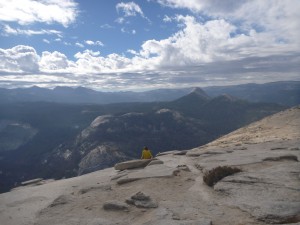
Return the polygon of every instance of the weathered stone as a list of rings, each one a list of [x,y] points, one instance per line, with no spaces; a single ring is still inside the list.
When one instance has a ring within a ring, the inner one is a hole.
[[[171,155],[187,155],[185,154],[189,151],[187,150],[172,150],[174,151],[161,152],[156,155],[156,156]]]
[[[117,170],[122,170],[138,168],[143,168],[147,166],[152,160],[153,159],[142,159],[140,160],[132,160],[124,162],[118,163],[113,167]]]
[[[39,183],[43,181],[43,179],[41,178],[38,178],[34,179],[22,182],[21,185],[25,186],[26,185],[30,185],[35,184],[36,185],[41,184]]]
[[[126,203],[134,205],[137,207],[142,208],[157,208],[158,206],[157,202],[151,199],[150,196],[147,195],[142,192],[139,192],[135,194],[128,199],[127,198]]]
[[[150,166],[160,164],[164,164],[164,162],[160,160],[154,160],[150,162],[147,166]]]
[[[158,207],[158,203],[152,200],[148,201],[142,201],[136,200],[135,202],[134,200],[134,205],[139,208],[156,208]]]
[[[187,155],[185,154],[189,151],[187,150],[180,150],[182,151],[175,152],[174,155]]]
[[[127,175],[128,175],[128,171],[122,170],[124,171],[118,171],[120,172],[112,177],[111,176],[111,180],[116,180]]]
[[[300,172],[299,162],[290,161],[287,163],[275,163],[268,167],[254,170],[256,171],[239,173],[232,176],[226,177],[217,183],[214,187],[215,190],[225,192],[228,197],[226,204],[238,207],[244,211],[246,211],[256,218],[267,223],[285,223],[298,222],[300,217],[300,199],[299,190],[300,184],[298,175]]]
[[[187,172],[191,172],[190,168],[186,165],[179,165],[176,167],[180,170],[187,171]]]
[[[103,204],[103,208],[106,210],[128,210],[128,205],[125,203],[115,200],[111,200],[109,201],[108,201]]]
[[[298,160],[297,156],[290,154],[288,155],[282,155],[274,157],[267,157],[264,159],[262,160],[265,161],[276,161],[287,160],[298,161]]]
[[[117,182],[119,184],[127,183],[130,182],[142,179],[153,178],[166,177],[170,177],[174,176],[174,171],[177,171],[177,169],[168,167],[162,164],[159,164],[155,166],[146,167],[146,168],[142,170],[134,171],[125,176],[118,179]]]
[[[139,192],[137,193],[132,196],[131,195],[131,199],[136,200],[146,201],[150,200],[150,196],[147,195],[142,192]]]

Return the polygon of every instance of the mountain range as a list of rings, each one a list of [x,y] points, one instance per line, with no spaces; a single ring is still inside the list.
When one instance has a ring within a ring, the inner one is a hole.
[[[181,150],[188,149],[202,145],[238,128],[286,108],[286,106],[270,103],[252,103],[226,94],[215,97],[210,97],[201,88],[195,88],[188,94],[173,101],[161,102],[108,104],[104,105],[37,102],[2,103],[2,108],[0,112],[1,126],[0,132],[1,136],[0,169],[1,191],[5,191],[25,180],[32,179],[37,177],[58,179],[75,176],[111,166],[117,162],[140,157],[141,148],[146,145],[152,150],[154,154],[174,149]]]
[[[23,102],[37,102],[41,101],[45,102],[49,102],[85,104],[87,103],[94,104],[103,104],[127,102],[153,102],[172,101],[190,93],[193,88],[173,89],[160,89],[142,92],[123,91],[121,92],[101,92],[82,87],[70,88],[72,87],[57,87],[53,89],[40,88],[40,87],[35,86],[30,88],[22,88],[10,89],[0,88],[0,103]],[[282,81],[280,82],[276,82],[261,84],[256,84],[252,83],[248,84],[227,86],[221,86],[203,87],[202,89],[209,95],[215,97],[223,94],[227,94],[242,99],[254,102],[270,102],[290,106],[292,106],[300,104],[300,81]]]

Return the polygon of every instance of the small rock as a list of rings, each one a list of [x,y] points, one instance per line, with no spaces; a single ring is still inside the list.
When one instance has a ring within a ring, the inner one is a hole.
[[[103,204],[103,208],[106,210],[128,210],[128,205],[125,203],[115,200],[110,200],[112,201],[108,201]]]
[[[184,171],[191,172],[191,171],[187,165],[178,165],[177,168]]]
[[[178,213],[173,213],[172,218],[174,220],[180,220],[180,217]]]
[[[142,192],[139,192],[135,194],[128,199],[126,199],[126,203],[133,205],[140,208],[157,208],[158,206],[157,202],[153,201],[150,197]]]
[[[135,194],[136,195],[131,196],[131,199],[135,200],[148,201],[150,200],[150,196],[146,195],[142,192],[139,192]]]

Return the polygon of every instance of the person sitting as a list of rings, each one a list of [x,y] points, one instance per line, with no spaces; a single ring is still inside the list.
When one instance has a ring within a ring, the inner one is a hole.
[[[153,157],[150,150],[146,147],[144,147],[142,153],[141,159],[152,159]]]

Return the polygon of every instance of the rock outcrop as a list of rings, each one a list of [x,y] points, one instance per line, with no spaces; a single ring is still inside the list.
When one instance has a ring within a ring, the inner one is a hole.
[[[127,161],[119,163],[118,163],[113,167],[117,170],[124,170],[129,169],[142,168],[146,167],[152,160],[153,159],[143,159],[141,160],[135,160]]]
[[[145,166],[131,168],[119,167],[106,169],[74,178],[45,183],[39,186],[27,187],[21,187],[10,192],[0,195],[0,213],[1,225],[18,224],[23,225],[33,224],[37,225],[56,224],[93,224],[110,225],[114,224],[131,225],[222,225],[226,224],[239,225],[300,224],[300,149],[300,108],[295,107],[267,118],[238,130],[204,146],[190,150],[181,155],[174,151],[156,156],[164,164],[156,164]],[[210,187],[203,182],[203,177],[206,172],[219,167],[227,166],[238,168],[241,172],[229,174],[216,182]],[[131,162],[122,164],[128,166]]]

